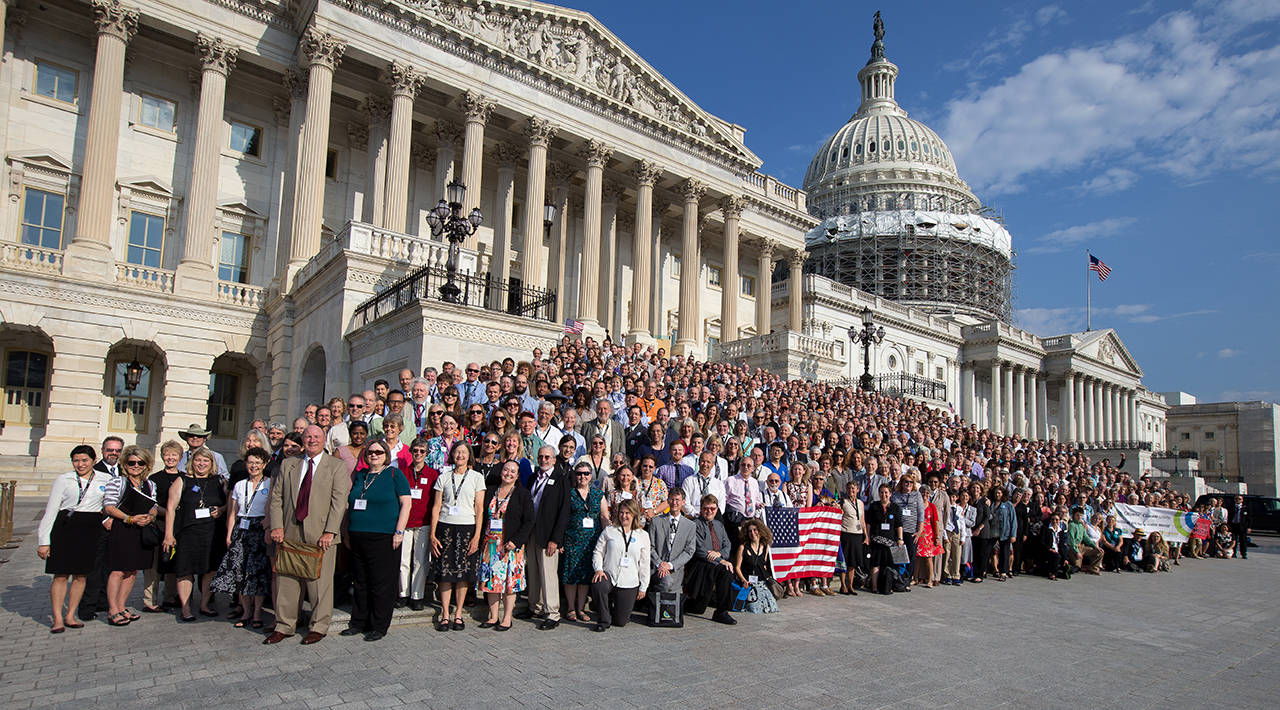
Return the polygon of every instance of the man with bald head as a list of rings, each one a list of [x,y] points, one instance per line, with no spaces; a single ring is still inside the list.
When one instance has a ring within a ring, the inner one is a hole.
[[[476,404],[484,404],[488,398],[485,384],[479,381],[480,367],[478,363],[472,362],[465,365],[465,379],[455,385],[459,392],[460,406],[464,409]]]
[[[346,466],[341,460],[324,453],[326,434],[319,426],[312,425],[303,430],[303,456],[284,459],[270,493],[267,522],[269,540],[278,545],[286,541],[316,545],[323,553],[319,579],[309,580],[278,574],[274,608],[277,621],[273,632],[264,640],[263,644],[275,644],[294,634],[304,590],[313,607],[309,631],[301,643],[308,645],[320,641],[327,633],[333,610],[333,578],[336,550],[351,483]]]

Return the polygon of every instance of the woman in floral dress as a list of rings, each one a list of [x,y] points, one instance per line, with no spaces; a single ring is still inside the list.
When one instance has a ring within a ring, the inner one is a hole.
[[[531,494],[517,483],[519,472],[518,464],[509,461],[503,466],[500,483],[486,490],[484,508],[485,512],[484,535],[477,578],[477,592],[486,594],[489,610],[488,620],[481,624],[481,628],[494,627],[498,632],[510,629],[516,593],[524,590],[526,585],[524,549],[532,530],[534,508]],[[501,618],[498,602],[502,601]]]
[[[591,555],[601,530],[609,519],[603,492],[591,484],[595,472],[588,462],[579,462],[574,468],[573,489],[569,492],[570,512],[564,535],[564,543],[560,561],[560,578],[565,590],[568,609],[564,617],[573,621],[588,621],[586,606],[593,574]]]

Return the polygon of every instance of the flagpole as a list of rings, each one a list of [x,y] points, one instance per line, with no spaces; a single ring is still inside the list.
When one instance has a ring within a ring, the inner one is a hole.
[[[1088,249],[1086,250],[1086,332],[1091,331],[1091,280],[1089,276],[1089,267],[1091,255]]]

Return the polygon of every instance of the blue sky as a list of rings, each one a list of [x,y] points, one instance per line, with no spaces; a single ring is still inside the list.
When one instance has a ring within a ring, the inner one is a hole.
[[[1280,0],[1119,3],[1114,2],[990,3],[738,2],[571,2],[567,5],[590,12],[706,110],[747,127],[746,144],[765,161],[762,170],[798,187],[814,150],[858,108],[856,73],[870,55],[873,11],[883,9],[887,57],[900,67],[896,97],[909,114],[935,128],[952,149],[960,174],[982,200],[1002,212],[1018,252],[1016,324],[1044,336],[1084,328],[1085,248],[1112,267],[1108,282],[1093,284],[1093,328],[1114,327],[1143,368],[1149,389],[1189,391],[1204,401],[1239,399],[1280,400],[1280,317],[1280,30]]]

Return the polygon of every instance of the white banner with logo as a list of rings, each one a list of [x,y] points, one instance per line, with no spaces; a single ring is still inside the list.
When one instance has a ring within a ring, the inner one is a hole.
[[[1158,507],[1131,505],[1116,503],[1113,508],[1117,521],[1117,527],[1123,530],[1126,537],[1131,536],[1134,530],[1140,528],[1147,537],[1154,531],[1160,532],[1165,541],[1171,543],[1185,543],[1194,527],[1198,516],[1193,513]]]

